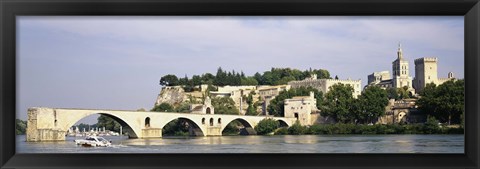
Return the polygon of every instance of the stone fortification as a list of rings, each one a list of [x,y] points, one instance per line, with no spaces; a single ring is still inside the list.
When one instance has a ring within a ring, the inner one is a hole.
[[[417,92],[423,90],[423,89],[427,84],[432,83],[439,85],[449,80],[454,79],[453,74],[452,72],[449,72],[447,78],[439,78],[438,75],[438,59],[435,57],[422,57],[424,58],[419,58],[414,60],[415,66],[415,72],[414,87]]]
[[[294,81],[288,82],[288,86],[290,84],[291,88],[308,87],[312,87],[318,90],[323,92],[324,94],[328,92],[329,91],[329,87],[334,85],[335,84],[343,84],[352,86],[354,90],[354,92],[352,93],[355,98],[359,95],[361,94],[361,90],[360,83],[361,85],[361,80],[349,80],[329,79],[319,79],[307,78],[307,79],[300,81]]]
[[[414,60],[415,65],[416,64],[419,64],[427,62],[435,62],[435,64],[438,60],[438,58],[434,57],[425,57],[421,58],[418,58]]]

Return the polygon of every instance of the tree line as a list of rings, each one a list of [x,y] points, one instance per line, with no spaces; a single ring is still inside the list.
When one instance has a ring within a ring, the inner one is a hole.
[[[176,77],[178,76],[172,74],[168,74],[160,78],[159,84],[163,86],[175,86],[180,85],[184,86],[188,90],[193,90],[193,86],[197,86],[203,84],[218,86],[224,86],[228,85],[232,86],[249,85],[281,85],[286,84],[290,81],[301,80],[311,76],[312,74],[316,74],[318,79],[331,79],[329,71],[322,69],[312,69],[301,71],[297,69],[285,68],[271,68],[271,70],[263,72],[262,74],[258,72],[251,76],[247,76],[241,71],[239,72],[234,70],[230,71],[223,70],[220,66],[215,75],[209,73],[205,73],[201,75],[194,75],[190,78],[186,75],[182,78]]]
[[[458,80],[450,80],[442,84],[437,86],[433,83],[427,84],[425,88],[419,93],[420,96],[417,102],[417,107],[418,105],[420,110],[428,115],[432,116],[439,120],[441,123],[456,124],[461,124],[463,125],[465,109],[465,94],[464,79]]]

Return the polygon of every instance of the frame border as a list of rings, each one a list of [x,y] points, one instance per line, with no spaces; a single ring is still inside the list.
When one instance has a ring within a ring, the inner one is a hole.
[[[159,0],[0,0],[0,38],[0,96],[0,168],[109,168],[248,168],[391,168],[479,168],[479,136],[480,120],[478,115],[479,111],[479,69],[480,11],[480,5],[478,0],[331,0],[276,0]],[[16,16],[23,15],[64,15],[73,16],[80,15],[95,16],[104,15],[131,16],[152,15],[291,15],[297,16],[318,15],[463,15],[465,19],[465,72],[466,108],[465,119],[465,154],[15,154],[15,137],[16,87]]]

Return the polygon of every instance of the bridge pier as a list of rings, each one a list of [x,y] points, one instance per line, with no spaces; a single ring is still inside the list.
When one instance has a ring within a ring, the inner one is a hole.
[[[142,129],[142,133],[141,138],[161,138],[162,136],[162,129],[160,128],[145,128],[147,129]]]
[[[32,142],[43,141],[61,141],[65,140],[65,135],[67,131],[65,131],[56,126],[57,121],[54,110],[42,109],[43,110],[37,109],[29,109],[28,112],[27,128],[26,137],[26,141]],[[38,119],[38,116],[42,116],[42,119]]]
[[[222,131],[220,126],[210,126],[212,127],[207,127],[207,132],[206,130],[205,136],[222,136]]]

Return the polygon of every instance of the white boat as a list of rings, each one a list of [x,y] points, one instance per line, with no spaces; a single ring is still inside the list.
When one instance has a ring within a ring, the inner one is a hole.
[[[74,140],[74,141],[76,144],[77,145],[92,147],[107,147],[111,146],[111,141],[109,141],[105,139],[102,137],[93,136],[89,136],[84,139]]]

